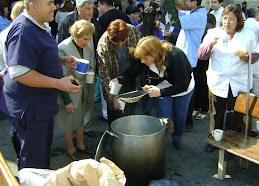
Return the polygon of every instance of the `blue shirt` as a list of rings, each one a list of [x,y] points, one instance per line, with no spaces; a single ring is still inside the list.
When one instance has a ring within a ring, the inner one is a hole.
[[[30,20],[24,16],[20,15],[15,19],[6,39],[7,55],[7,66],[16,65],[20,65],[25,66],[44,75],[55,78],[62,78],[63,73],[58,54],[58,48],[55,39],[45,30],[36,25]],[[33,107],[33,108],[37,114],[31,119],[47,119],[54,116],[58,111],[57,100],[58,90],[53,88],[40,88],[30,87],[20,83],[18,81],[11,79],[8,73],[8,68],[7,70],[7,74],[4,75],[4,81],[3,94],[1,98],[1,102],[0,109],[6,114],[17,118],[21,118],[28,107]]]
[[[154,36],[155,36],[159,38],[160,40],[164,40],[163,34],[160,28],[156,28],[154,31],[153,37]],[[143,24],[139,25],[136,27],[138,31],[142,34],[142,28],[141,27],[142,25]]]
[[[138,21],[131,18],[130,19],[130,20],[133,26],[134,24],[135,28],[139,23]]]
[[[1,32],[9,26],[11,22],[5,17],[0,16],[0,32]]]
[[[200,8],[190,11],[178,11],[178,14],[180,21],[182,29],[181,30],[177,40],[176,47],[180,48],[186,55],[193,68],[197,66],[198,57],[197,56],[197,51],[200,45],[202,37],[204,33],[207,21],[207,17],[206,10],[205,8]]]

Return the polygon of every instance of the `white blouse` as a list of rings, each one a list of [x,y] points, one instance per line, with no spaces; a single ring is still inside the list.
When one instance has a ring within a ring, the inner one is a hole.
[[[255,40],[255,36],[250,30],[243,29],[239,32],[236,32],[231,40],[224,30],[220,28],[216,28],[212,29],[209,29],[207,34],[202,42],[201,47],[202,47],[210,43],[214,38],[219,37],[217,44],[216,43],[211,51],[209,66],[207,73],[207,80],[208,86],[211,92],[215,95],[220,97],[227,98],[228,96],[229,85],[231,86],[232,92],[234,97],[236,97],[239,91],[247,91],[248,75],[248,63],[240,60],[239,56],[235,56],[235,52],[239,50],[244,50],[249,51],[250,40],[251,42],[251,52],[253,53],[258,52],[257,44]],[[251,82],[253,81],[251,75]],[[252,89],[252,82],[250,87]]]

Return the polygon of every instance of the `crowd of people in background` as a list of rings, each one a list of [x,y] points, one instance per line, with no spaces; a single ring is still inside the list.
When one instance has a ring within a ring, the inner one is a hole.
[[[184,132],[193,130],[193,119],[203,120],[210,116],[210,126],[208,126],[208,136],[215,129],[241,131],[242,116],[234,111],[235,101],[240,91],[247,91],[248,63],[251,58],[252,63],[251,88],[258,96],[259,80],[259,43],[259,7],[251,7],[245,1],[240,5],[225,5],[223,0],[211,0],[211,9],[207,11],[205,7],[201,6],[202,0],[184,0],[178,2],[174,0],[128,0],[125,7],[120,0],[57,0],[53,1],[45,0],[26,0],[22,1],[2,0],[0,4],[0,35],[1,99],[0,108],[6,115],[12,126],[11,132],[17,155],[19,169],[27,167],[34,168],[49,168],[50,160],[50,152],[54,129],[63,132],[67,143],[67,154],[73,160],[79,160],[79,153],[94,154],[94,149],[89,149],[84,141],[84,135],[94,138],[97,134],[92,129],[93,122],[94,102],[102,102],[101,119],[107,121],[107,126],[120,117],[135,114],[136,104],[127,104],[123,111],[115,95],[110,94],[111,82],[117,82],[123,85],[120,93],[138,90],[148,84],[147,94],[141,100],[144,115],[151,115],[152,108],[156,106],[156,118],[172,118],[175,132],[171,136],[175,149],[182,150],[181,142]],[[87,71],[95,73],[95,82],[91,84],[85,82],[86,74],[80,74],[76,72],[77,59],[84,59],[89,61]],[[216,148],[208,144],[204,150],[212,153]],[[240,56],[235,55],[237,50],[248,51]],[[79,81],[79,87],[70,83],[75,79]],[[73,140],[73,130],[76,134],[76,144]],[[247,55],[250,50],[251,56]],[[130,51],[131,47],[135,52]]]

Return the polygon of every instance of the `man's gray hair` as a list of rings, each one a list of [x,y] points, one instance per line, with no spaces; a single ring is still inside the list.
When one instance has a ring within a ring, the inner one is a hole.
[[[24,7],[28,12],[30,10],[29,5],[32,1],[33,2],[37,4],[41,2],[41,0],[24,0]]]
[[[251,7],[253,8],[248,9],[247,13],[248,15],[248,17],[254,18],[256,14],[258,14],[259,13],[259,9],[255,7]]]
[[[80,6],[82,8],[85,4],[89,4],[90,5],[94,3],[94,1],[92,0],[76,0],[76,6]]]

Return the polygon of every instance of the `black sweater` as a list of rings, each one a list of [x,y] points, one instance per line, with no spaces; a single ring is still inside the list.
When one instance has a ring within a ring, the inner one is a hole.
[[[122,76],[118,77],[118,79],[122,84],[126,85],[133,81],[139,73],[143,70],[147,70],[147,74],[148,84],[151,85],[157,85],[161,82],[165,80],[166,80],[174,86],[166,87],[168,88],[163,88],[160,90],[161,94],[161,97],[176,95],[183,92],[187,91],[191,78],[192,68],[186,56],[182,50],[176,47],[173,47],[171,51],[168,51],[166,58],[167,63],[166,67],[166,71],[167,75],[162,78],[152,71],[147,66],[143,64],[138,60],[135,61],[131,66]]]

